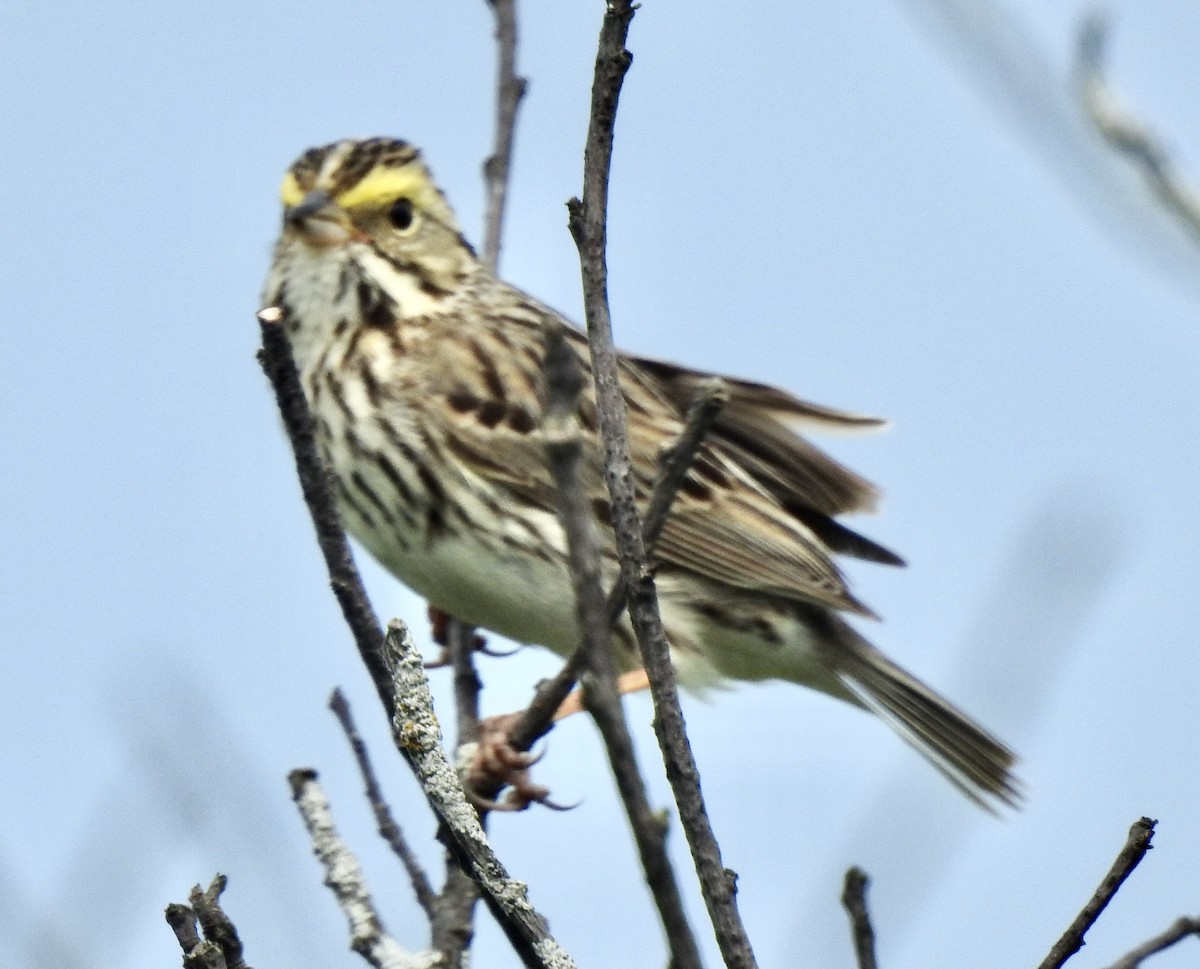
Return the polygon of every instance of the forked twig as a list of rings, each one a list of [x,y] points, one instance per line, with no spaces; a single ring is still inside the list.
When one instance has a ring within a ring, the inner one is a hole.
[[[217,874],[205,891],[197,884],[190,892],[188,905],[174,903],[167,906],[165,916],[183,950],[183,969],[250,969],[243,957],[243,947],[236,928],[221,906],[220,897],[228,883],[224,875]]]
[[[745,969],[757,964],[735,901],[736,875],[725,867],[704,806],[697,768],[688,743],[652,576],[647,565],[643,532],[636,507],[622,393],[618,381],[607,296],[606,249],[606,213],[615,117],[622,82],[632,59],[624,44],[636,5],[625,0],[609,0],[604,16],[596,58],[588,136],[586,141],[583,196],[568,203],[570,229],[580,253],[585,308],[601,429],[605,447],[605,471],[622,574],[629,586],[629,612],[650,683],[655,712],[654,727],[722,957],[727,966]]]
[[[579,362],[560,330],[552,327],[545,334],[547,349],[545,360],[546,407],[543,425],[549,465],[557,486],[561,521],[566,532],[570,574],[573,582],[581,644],[577,652],[584,687],[584,704],[599,728],[617,787],[632,830],[649,887],[665,931],[674,969],[701,969],[699,953],[667,851],[665,828],[651,807],[624,714],[617,685],[617,670],[611,646],[610,623],[602,586],[601,561],[591,510],[581,479],[582,438],[576,412],[584,377]]]
[[[714,379],[703,383],[688,408],[680,434],[667,449],[649,501],[644,526],[647,552],[651,553],[685,476],[711,427],[727,400],[727,388],[722,381]],[[515,750],[527,750],[550,730],[556,712],[575,686],[583,658],[582,644],[555,676],[540,684],[533,699],[509,734],[509,741]],[[615,624],[624,610],[627,595],[624,577],[620,575],[607,601],[606,611],[610,626]]]

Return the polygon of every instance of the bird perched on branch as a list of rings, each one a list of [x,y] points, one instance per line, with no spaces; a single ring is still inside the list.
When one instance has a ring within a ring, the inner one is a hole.
[[[466,622],[569,656],[579,640],[565,542],[541,429],[546,328],[557,328],[590,375],[585,337],[560,314],[498,278],[476,256],[416,148],[402,141],[379,138],[335,143],[307,151],[289,168],[282,185],[283,225],[263,295],[279,309],[315,423],[320,451],[334,475],[341,513],[349,530],[388,570],[431,603]],[[845,618],[873,615],[849,590],[834,558],[839,554],[899,565],[896,555],[836,521],[839,515],[871,509],[878,495],[870,484],[817,449],[800,434],[874,429],[881,421],[810,404],[769,386],[726,377],[728,400],[697,453],[653,551],[660,607],[680,683],[700,689],[729,680],[788,679],[876,713],[970,797],[986,805],[1017,802],[1012,753],[973,721],[873,647]],[[661,449],[678,435],[692,394],[710,376],[664,362],[622,355],[619,368],[627,410],[635,486],[643,502],[653,488]],[[586,445],[582,475],[602,546],[604,576],[611,584],[618,572],[603,475],[596,406],[589,382],[576,411]],[[611,642],[621,669],[640,667],[628,622],[615,626]]]

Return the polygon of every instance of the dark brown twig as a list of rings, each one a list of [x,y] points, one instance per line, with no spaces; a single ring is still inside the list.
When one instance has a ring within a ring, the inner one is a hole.
[[[659,475],[648,505],[643,525],[646,554],[650,556],[666,522],[675,498],[707,433],[728,401],[728,388],[720,378],[709,378],[700,384],[686,414],[684,426],[677,439],[663,454]],[[607,602],[607,613],[611,625],[616,623],[626,606],[628,587],[623,573],[618,576]]]
[[[875,938],[866,901],[866,890],[869,884],[869,878],[865,872],[856,866],[849,869],[846,873],[841,901],[850,918],[853,939],[857,962],[859,969],[877,969],[875,949]]]
[[[1200,917],[1181,917],[1165,931],[1136,947],[1112,965],[1108,969],[1137,969],[1144,960],[1176,944],[1191,935],[1200,936]]]
[[[1143,817],[1132,825],[1125,844],[1109,871],[1092,896],[1040,965],[1038,969],[1058,969],[1084,945],[1084,936],[1122,885],[1150,848],[1156,821]]]
[[[474,880],[458,863],[452,852],[447,851],[444,883],[435,903],[431,919],[431,936],[434,949],[442,955],[447,969],[462,966],[474,936],[474,914],[480,891]],[[480,741],[479,696],[482,685],[473,659],[479,640],[473,627],[451,616],[446,623],[444,645],[450,656],[453,675],[457,731],[456,749]],[[481,811],[480,825],[486,825],[486,818]]]
[[[391,676],[382,657],[383,631],[379,620],[367,598],[338,514],[328,473],[317,452],[313,423],[282,324],[282,310],[277,307],[266,307],[258,315],[263,341],[257,359],[272,385],[287,434],[292,445],[303,496],[311,515],[318,542],[329,573],[331,586],[355,640],[358,650],[390,719],[394,705]]]
[[[646,560],[644,536],[636,507],[622,393],[618,381],[607,296],[606,249],[606,212],[614,123],[620,89],[632,58],[624,46],[635,5],[627,1],[612,0],[607,4],[598,46],[584,165],[583,196],[568,203],[570,228],[580,253],[585,308],[602,435],[605,443],[605,469],[622,574],[629,587],[629,611],[649,681],[655,710],[654,727],[721,954],[727,966],[745,969],[757,965],[735,901],[736,875],[723,867],[719,848],[705,810],[697,768],[688,743],[653,582]]]
[[[385,658],[386,648],[395,636],[408,635],[403,623],[391,622],[388,636],[372,643],[371,637],[378,622],[363,589],[341,526],[326,472],[315,447],[312,422],[284,332],[282,309],[270,306],[259,313],[264,347],[258,358],[273,384],[296,461],[303,491],[331,577],[331,584],[388,714],[397,748],[417,777],[440,824],[440,835],[459,863],[484,888],[484,900],[525,966],[548,968],[555,958],[561,967],[574,964],[545,931],[544,923],[515,888],[494,856],[453,769],[437,778],[441,786],[434,789],[428,767],[435,758],[427,744],[441,745],[419,651],[409,643],[397,652],[404,660],[403,671]],[[394,673],[406,677],[405,717],[398,716]],[[414,747],[411,733],[418,722],[424,728],[415,732],[420,742]],[[447,817],[450,810],[465,816]],[[446,758],[438,745],[442,763]]]
[[[727,389],[722,381],[714,379],[701,384],[685,416],[684,426],[676,440],[667,448],[650,499],[644,524],[647,553],[651,552],[665,522],[684,478],[707,433],[727,400]],[[540,684],[533,699],[509,734],[509,741],[515,750],[527,750],[551,729],[554,715],[576,684],[584,653],[582,644],[556,675]],[[627,594],[623,576],[619,576],[608,598],[606,609],[610,624],[614,624],[624,610]]]
[[[493,152],[483,164],[487,197],[484,233],[483,260],[494,273],[498,269],[514,142],[517,111],[526,87],[526,80],[516,75],[517,26],[515,0],[487,0],[495,19],[495,37],[497,45],[496,115]],[[463,872],[452,855],[447,858],[446,877],[432,916],[432,931],[435,948],[442,953],[449,967],[460,966],[474,936],[474,914],[478,891],[472,878]],[[476,640],[475,628],[451,616],[447,624],[445,645],[453,662],[458,748],[480,740],[479,693],[482,685],[474,663]],[[486,812],[480,811],[480,823],[486,823]]]
[[[410,848],[383,795],[371,764],[366,746],[354,722],[349,704],[340,688],[335,688],[328,705],[337,718],[350,744],[364,783],[366,796],[375,816],[379,833],[401,862],[410,879],[417,902],[429,917],[433,918],[433,908],[436,898],[425,871]]]
[[[618,693],[616,667],[610,644],[611,638],[592,514],[579,474],[583,446],[576,411],[583,380],[582,367],[560,330],[553,328],[546,332],[547,353],[545,358],[546,408],[543,423],[549,466],[557,484],[561,519],[567,538],[569,566],[574,588],[580,643],[584,704],[600,731],[622,803],[627,814],[654,902],[659,912],[675,969],[701,969],[700,956],[666,849],[666,830],[650,805]]]
[[[1081,24],[1078,42],[1078,82],[1084,107],[1096,129],[1109,145],[1136,165],[1150,189],[1170,215],[1178,221],[1196,241],[1200,241],[1200,196],[1179,174],[1167,150],[1157,136],[1123,104],[1105,77],[1105,59],[1109,28],[1107,17],[1094,11]]]
[[[449,652],[453,671],[456,720],[458,733],[456,747],[478,742],[480,735],[479,708],[479,695],[482,685],[474,661],[474,655],[480,640],[472,626],[450,616],[446,625],[446,647]]]
[[[493,272],[498,271],[502,232],[509,185],[509,176],[513,152],[517,111],[526,91],[527,81],[516,73],[517,30],[515,0],[486,0],[494,13],[498,58],[496,89],[496,119],[494,149],[484,165],[487,199],[483,259]]]

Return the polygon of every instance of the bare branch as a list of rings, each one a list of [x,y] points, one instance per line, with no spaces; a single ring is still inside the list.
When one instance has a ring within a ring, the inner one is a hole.
[[[525,964],[548,969],[567,969],[575,964],[549,933],[545,921],[528,900],[525,885],[511,878],[492,850],[474,808],[466,797],[456,771],[446,758],[420,652],[413,644],[406,625],[398,620],[391,621],[385,641],[385,654],[394,673],[397,706],[392,728],[398,745],[404,749],[436,814],[441,819],[447,843],[461,864],[482,888],[490,909]]]
[[[665,450],[662,465],[649,501],[644,527],[647,552],[651,552],[686,474],[705,437],[727,400],[728,393],[724,381],[714,378],[701,383],[685,415],[684,426],[676,440]],[[527,750],[551,728],[555,714],[576,684],[584,648],[582,644],[556,675],[540,684],[531,703],[521,714],[509,735],[509,741],[514,750]],[[627,594],[624,577],[619,575],[607,602],[606,611],[612,626],[624,611]]]
[[[1091,898],[1040,965],[1038,969],[1058,969],[1084,945],[1084,936],[1122,885],[1150,848],[1156,821],[1143,817],[1132,825],[1125,844],[1109,871]]]
[[[250,969],[243,959],[243,948],[235,926],[222,909],[219,899],[227,884],[226,876],[217,874],[206,891],[196,884],[189,896],[190,906],[172,904],[167,906],[166,917],[183,951],[183,966],[187,969]]]
[[[728,401],[728,387],[721,378],[708,378],[700,383],[685,417],[684,427],[675,441],[663,454],[659,476],[649,502],[643,527],[646,555],[650,556],[669,515],[674,500],[708,431]],[[626,604],[628,587],[623,572],[618,577],[608,598],[607,609],[610,624],[615,623],[623,612]]]
[[[1150,939],[1135,948],[1109,967],[1109,969],[1137,969],[1144,960],[1174,945],[1190,935],[1200,936],[1200,917],[1181,917],[1161,934]]]
[[[496,91],[496,126],[493,152],[485,162],[484,171],[487,194],[483,259],[493,272],[498,271],[502,232],[509,185],[509,176],[515,136],[516,115],[527,86],[526,79],[516,74],[517,30],[515,0],[487,0],[495,18],[495,36],[498,48],[498,61]]]
[[[435,895],[424,870],[409,846],[382,793],[369,758],[366,746],[354,722],[349,704],[341,690],[337,687],[331,696],[329,706],[339,721],[350,744],[364,782],[366,796],[376,818],[379,833],[400,860],[408,875],[417,901],[428,916],[432,918]]]
[[[1084,106],[1096,129],[1109,145],[1136,165],[1159,202],[1200,242],[1200,195],[1180,176],[1161,140],[1127,106],[1107,81],[1105,74],[1105,54],[1110,27],[1107,17],[1094,11],[1081,24],[1078,43],[1078,85]]]
[[[850,918],[857,963],[860,969],[877,969],[874,931],[871,923],[866,901],[866,890],[869,884],[869,877],[861,868],[853,867],[846,872],[841,900]]]
[[[482,685],[474,661],[477,644],[482,641],[478,636],[474,627],[450,616],[446,625],[446,646],[449,652],[454,676],[454,690],[457,728],[456,749],[466,744],[478,742],[480,735],[479,706],[479,695]]]
[[[315,428],[284,331],[282,310],[278,307],[267,307],[258,313],[262,338],[258,361],[272,385],[289,440],[292,446],[303,495],[314,525],[318,542],[329,573],[331,586],[389,719],[393,710],[392,680],[382,656],[383,633],[380,622],[367,597],[351,553],[334,499],[329,474],[318,454],[314,434]]]
[[[595,720],[603,739],[613,775],[636,842],[645,875],[664,928],[674,969],[700,969],[701,963],[695,938],[686,916],[676,877],[666,850],[666,829],[651,808],[617,689],[617,672],[611,647],[610,625],[602,584],[600,559],[591,510],[578,472],[582,455],[582,442],[576,411],[584,376],[576,356],[557,327],[546,331],[545,379],[547,396],[543,425],[549,465],[557,485],[561,518],[567,537],[569,564],[575,595],[578,626],[580,633],[585,707]]]
[[[436,901],[431,922],[433,948],[443,955],[447,969],[462,966],[474,936],[474,914],[480,891],[470,874],[462,869],[452,852],[447,852],[444,883]],[[449,617],[444,632],[444,647],[448,650],[454,675],[454,689],[457,731],[456,750],[461,751],[465,744],[477,744],[480,738],[479,695],[482,686],[474,660],[479,639],[473,627],[453,617]],[[480,824],[485,824],[486,817],[481,813]]]
[[[440,954],[430,950],[411,954],[386,932],[366,886],[363,874],[355,856],[340,837],[333,822],[328,801],[317,780],[316,771],[300,769],[289,773],[288,778],[294,800],[310,836],[314,851],[326,872],[325,881],[350,924],[350,947],[376,969],[430,969],[441,964]]]
[[[606,258],[606,223],[608,184],[616,109],[621,85],[632,59],[624,45],[635,6],[627,0],[609,0],[603,20],[595,66],[589,128],[585,151],[583,196],[568,203],[570,228],[580,253],[586,317],[605,454],[605,467],[621,569],[629,588],[629,611],[649,679],[656,713],[654,726],[720,950],[728,967],[749,967],[757,964],[735,902],[735,875],[725,868],[704,807],[697,768],[688,743],[652,578],[647,565],[643,533],[636,507],[622,393],[619,385],[607,297]]]

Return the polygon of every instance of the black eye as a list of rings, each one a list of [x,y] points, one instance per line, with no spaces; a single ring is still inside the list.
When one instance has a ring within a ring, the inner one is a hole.
[[[391,222],[398,230],[405,230],[410,228],[413,223],[414,215],[413,203],[408,197],[400,197],[391,205],[388,215]]]

